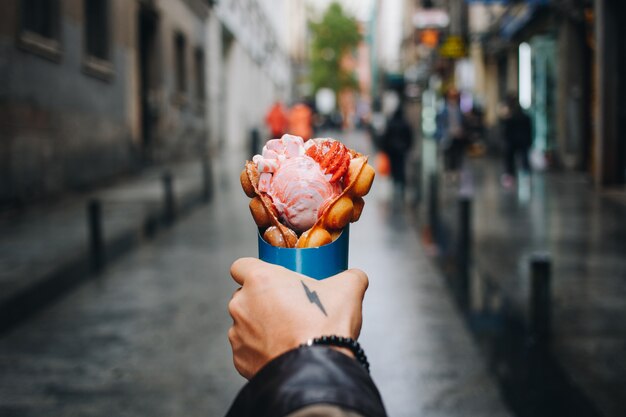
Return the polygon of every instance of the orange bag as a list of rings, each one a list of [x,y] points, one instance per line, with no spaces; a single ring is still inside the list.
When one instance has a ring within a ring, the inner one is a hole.
[[[390,173],[391,169],[391,165],[389,157],[385,152],[378,152],[377,156],[376,157],[376,170],[380,175],[384,176],[388,176]]]

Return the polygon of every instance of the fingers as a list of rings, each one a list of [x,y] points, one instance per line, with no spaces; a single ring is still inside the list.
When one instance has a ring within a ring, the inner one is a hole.
[[[368,288],[369,282],[367,275],[362,270],[356,269],[349,269],[338,274],[323,281],[324,284],[327,284],[341,288],[345,288],[347,292],[360,295],[360,298],[363,299],[365,292]]]
[[[243,286],[246,279],[256,270],[261,266],[266,264],[258,259],[249,257],[247,258],[242,258],[235,260],[231,266],[230,273],[233,278],[239,285]]]
[[[262,261],[256,258],[240,258],[233,262],[230,272],[233,278],[239,285],[244,286],[244,283],[249,280],[282,280],[294,277],[294,276],[303,277],[302,275],[287,269],[283,267]]]
[[[228,339],[231,345],[233,353],[233,363],[235,368],[241,376],[249,380],[252,374],[247,367],[249,367],[247,361],[243,358],[246,358],[245,349],[240,338],[238,333],[234,326],[229,329],[228,334]]]
[[[286,273],[296,275],[296,273],[287,270],[281,267],[266,263],[256,258],[251,258],[240,258],[233,262],[230,272],[235,282],[242,286],[245,284],[246,280],[251,279],[256,276],[261,277],[265,275],[274,279],[281,277]],[[362,300],[369,284],[368,276],[362,270],[356,269],[349,269],[338,274],[323,281],[327,285],[336,286],[340,288],[344,288],[351,293],[355,294],[359,294]],[[276,271],[268,271],[268,268],[274,268]],[[297,274],[301,278],[305,277]]]

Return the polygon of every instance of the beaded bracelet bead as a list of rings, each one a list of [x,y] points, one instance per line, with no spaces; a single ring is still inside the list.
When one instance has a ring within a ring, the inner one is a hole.
[[[347,337],[332,335],[309,339],[308,341],[300,345],[301,347],[306,346],[320,345],[333,346],[350,349],[349,350],[354,354],[356,359],[369,374],[369,363],[365,354],[359,343],[354,339]]]

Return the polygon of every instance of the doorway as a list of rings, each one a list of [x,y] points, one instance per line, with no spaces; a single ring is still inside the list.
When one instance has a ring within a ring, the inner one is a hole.
[[[618,12],[614,16],[617,33],[615,38],[615,42],[617,49],[617,69],[616,73],[621,75],[616,77],[617,85],[617,98],[615,101],[618,111],[617,118],[618,123],[616,135],[617,145],[620,149],[618,151],[619,159],[617,163],[618,165],[617,183],[624,185],[626,182],[626,139],[623,138],[626,136],[626,105],[623,104],[623,100],[626,95],[626,81],[623,76],[626,72],[626,42],[622,41],[626,38],[626,28],[624,24],[619,22],[617,16],[623,16],[626,11],[626,6],[620,1]]]
[[[556,70],[556,45],[554,37],[545,35],[547,36],[536,36],[531,39],[532,87],[532,114],[534,130],[534,135],[533,144],[534,148],[545,153],[549,153],[554,150],[555,127],[556,115],[556,100],[555,96],[556,86],[555,74]]]
[[[158,118],[158,110],[156,93],[157,81],[157,65],[156,48],[158,28],[158,13],[153,6],[141,2],[138,15],[138,57],[140,113],[140,150],[141,158],[144,163],[148,163],[152,162],[156,129]]]

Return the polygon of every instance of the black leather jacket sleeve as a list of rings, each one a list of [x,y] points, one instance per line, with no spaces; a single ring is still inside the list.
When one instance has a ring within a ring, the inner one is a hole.
[[[333,349],[323,346],[311,346],[292,350],[272,360],[264,367],[244,386],[235,399],[226,417],[282,417],[311,405],[326,404],[367,417],[387,417],[379,392],[369,374],[353,359]]]

